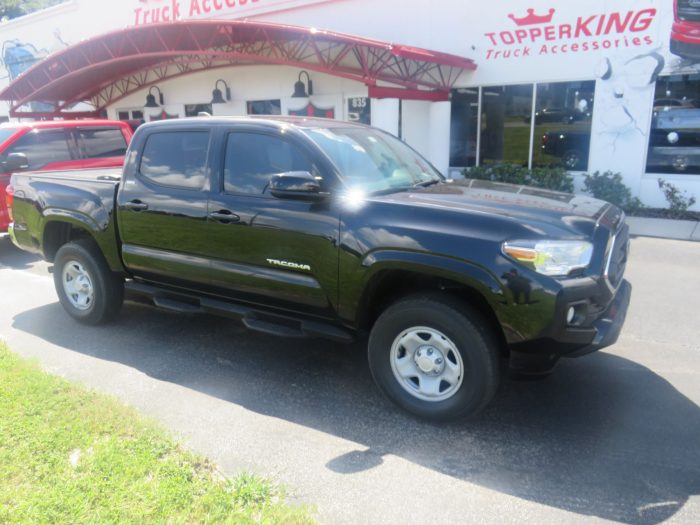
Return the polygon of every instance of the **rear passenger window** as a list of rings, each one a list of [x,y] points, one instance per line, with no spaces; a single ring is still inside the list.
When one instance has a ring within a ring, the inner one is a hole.
[[[125,156],[127,144],[122,131],[118,128],[85,128],[77,130],[79,142],[82,150],[86,158],[97,158]]]
[[[186,189],[202,189],[206,178],[206,167],[209,139],[209,133],[205,131],[177,131],[171,132],[153,133],[148,137],[141,160],[140,169],[141,175],[158,184],[168,186]]]
[[[30,170],[37,170],[42,168],[51,163],[63,162],[72,160],[71,152],[68,145],[66,133],[62,130],[51,130],[49,131],[31,131],[20,138],[11,146],[6,150],[3,156],[6,158],[10,153],[21,153],[25,154],[28,160]]]
[[[305,171],[312,172],[312,165],[296,146],[287,141],[274,136],[255,133],[236,132],[228,135],[225,158],[224,179],[224,191],[228,193],[241,193],[259,195],[263,195],[267,189],[272,175],[290,171]]]

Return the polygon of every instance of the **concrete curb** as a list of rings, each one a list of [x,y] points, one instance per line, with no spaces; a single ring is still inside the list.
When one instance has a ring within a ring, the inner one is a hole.
[[[700,222],[694,221],[663,219],[654,218],[632,217],[627,216],[626,220],[630,228],[630,235],[656,237],[681,240],[700,241]]]

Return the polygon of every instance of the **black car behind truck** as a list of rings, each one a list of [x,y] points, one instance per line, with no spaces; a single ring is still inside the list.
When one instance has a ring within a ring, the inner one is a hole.
[[[425,418],[444,420],[475,414],[489,402],[496,390],[504,359],[522,371],[548,371],[559,357],[582,355],[614,343],[623,324],[631,289],[623,277],[628,249],[628,230],[620,209],[592,198],[482,182],[445,180],[426,160],[393,136],[365,126],[314,119],[197,118],[145,124],[135,133],[123,171],[96,170],[90,174],[66,172],[27,174],[12,178],[13,210],[12,236],[14,243],[53,262],[56,289],[62,305],[76,320],[96,325],[117,315],[126,291],[148,297],[159,307],[182,312],[209,312],[241,320],[249,328],[288,337],[314,336],[349,342],[368,333],[368,358],[374,379],[387,396],[403,408]]]

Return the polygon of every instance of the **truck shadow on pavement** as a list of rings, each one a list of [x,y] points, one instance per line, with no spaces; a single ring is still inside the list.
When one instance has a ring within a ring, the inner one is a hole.
[[[5,236],[0,235],[0,271],[4,265],[5,266],[15,269],[24,269],[29,268],[32,264],[41,260],[39,257],[22,250],[14,246],[9,236],[5,235]]]
[[[381,397],[371,381],[363,344],[344,346],[318,340],[285,340],[250,332],[235,322],[224,319],[173,314],[128,302],[117,321],[105,327],[85,327],[73,322],[57,303],[17,314],[14,327],[71,350],[132,367],[156,379],[175,383],[260,413],[310,427],[363,445],[363,449],[335,458],[323,467],[348,475],[378,467],[389,453],[443,474],[527,500],[583,515],[633,524],[658,524],[678,512],[691,496],[700,494],[700,408],[663,378],[633,362],[604,352],[563,363],[548,380],[520,383],[505,379],[495,401],[475,421],[438,426],[410,418]]]

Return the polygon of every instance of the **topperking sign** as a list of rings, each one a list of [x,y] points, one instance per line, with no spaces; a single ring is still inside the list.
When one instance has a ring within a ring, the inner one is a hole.
[[[539,12],[530,7],[523,15],[510,14],[503,22],[503,27],[484,33],[488,43],[486,50],[486,60],[499,60],[518,59],[533,56],[564,55],[573,55],[608,50],[641,48],[657,45],[650,31],[657,17],[657,9],[649,8],[579,15],[561,15],[556,7]]]
[[[139,0],[133,10],[133,24],[139,25],[186,20],[223,17],[230,18],[236,18],[252,16],[326,2],[331,0]]]

